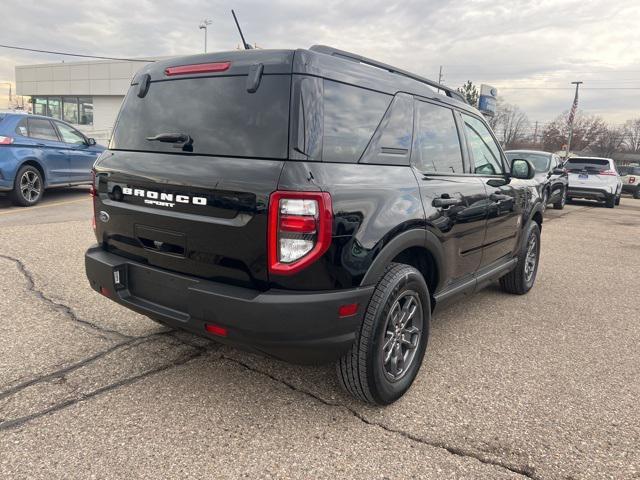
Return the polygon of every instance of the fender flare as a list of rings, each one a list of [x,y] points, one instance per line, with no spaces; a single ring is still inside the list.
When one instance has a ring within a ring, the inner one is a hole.
[[[425,249],[433,256],[439,276],[437,289],[438,291],[443,277],[444,254],[442,246],[435,234],[425,229],[412,229],[401,233],[390,240],[375,257],[368,269],[360,285],[363,286],[374,285],[378,283],[386,268],[396,256],[406,249],[413,247],[420,247]]]

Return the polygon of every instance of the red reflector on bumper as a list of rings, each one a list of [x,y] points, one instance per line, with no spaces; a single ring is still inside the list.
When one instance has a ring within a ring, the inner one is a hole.
[[[111,297],[111,291],[108,289],[104,287],[100,287],[100,293],[105,296],[107,297]]]
[[[225,328],[217,325],[209,324],[205,324],[205,330],[210,333],[214,335],[222,337],[226,337],[229,331]]]
[[[339,309],[338,313],[340,318],[342,318],[352,316],[356,314],[358,309],[358,305],[359,304],[355,303],[353,304],[349,304],[340,306]]]

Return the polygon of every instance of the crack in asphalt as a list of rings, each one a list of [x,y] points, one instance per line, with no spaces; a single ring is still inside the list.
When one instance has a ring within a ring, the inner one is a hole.
[[[343,404],[327,400],[308,390],[304,389],[264,371],[257,369],[253,366],[238,359],[221,353],[218,357],[232,362],[243,367],[247,370],[261,375],[271,379],[287,387],[292,390],[303,394],[327,406],[341,408],[345,410],[357,419],[369,426],[378,427],[390,433],[399,435],[409,440],[439,449],[445,450],[451,454],[461,457],[474,459],[484,464],[502,468],[516,474],[535,480],[541,480],[541,477],[535,472],[535,468],[529,465],[516,465],[492,458],[486,455],[459,447],[451,446],[445,443],[430,441],[406,431],[391,427],[387,425],[370,420],[365,415],[353,408]]]
[[[115,330],[100,326],[89,321],[81,318],[74,312],[72,308],[62,303],[60,303],[50,298],[41,290],[37,289],[33,276],[22,260],[4,254],[0,254],[0,258],[13,262],[16,266],[18,270],[24,277],[27,283],[27,290],[32,293],[35,297],[48,304],[56,310],[62,313],[71,320],[80,324],[85,327],[93,334],[108,340],[113,340],[113,336],[122,339],[133,339],[142,337],[134,337],[127,335]]]
[[[14,429],[23,425],[28,422],[58,411],[90,399],[117,389],[121,387],[130,385],[138,381],[159,373],[185,364],[205,354],[212,349],[193,347],[197,350],[174,361],[146,371],[140,374],[125,378],[119,381],[99,388],[93,391],[75,398],[71,399],[55,404],[48,408],[32,414],[17,418],[0,422],[0,431]]]

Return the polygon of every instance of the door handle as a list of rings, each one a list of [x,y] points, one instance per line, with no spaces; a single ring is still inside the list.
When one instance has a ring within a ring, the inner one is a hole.
[[[432,203],[433,207],[448,208],[454,206],[461,205],[462,203],[463,202],[459,199],[451,198],[435,198]]]
[[[512,196],[497,193],[493,193],[489,197],[491,201],[500,202],[511,200],[514,198]]]

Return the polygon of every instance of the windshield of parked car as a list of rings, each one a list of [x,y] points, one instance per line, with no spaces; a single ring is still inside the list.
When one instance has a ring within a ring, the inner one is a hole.
[[[530,153],[508,152],[506,154],[510,162],[515,159],[523,159],[527,160],[532,163],[535,168],[536,172],[544,172],[548,171],[549,167],[550,159],[550,155],[546,154]]]
[[[571,172],[577,172],[585,170],[600,171],[604,169],[608,169],[610,166],[609,160],[603,159],[574,158],[573,158],[571,158],[565,165],[566,169]]]

